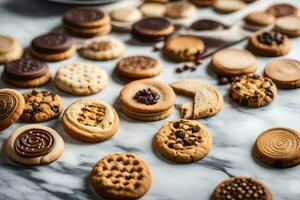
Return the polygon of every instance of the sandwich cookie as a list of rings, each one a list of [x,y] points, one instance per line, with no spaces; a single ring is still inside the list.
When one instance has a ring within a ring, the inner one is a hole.
[[[177,121],[171,121],[164,125],[158,132],[155,137],[155,147],[158,152],[162,155],[169,160],[180,163],[188,163],[195,162],[205,157],[209,153],[212,148],[213,143],[212,138],[207,128],[199,122],[191,120],[182,119]]]
[[[43,126],[39,125],[28,125],[17,129],[10,136],[7,140],[5,144],[5,149],[6,155],[13,161],[25,165],[44,165],[52,163],[56,160],[63,154],[64,150],[64,142],[60,135],[54,130],[48,127]]]
[[[20,45],[16,38],[10,36],[4,35],[0,35],[0,64],[7,63],[21,58],[23,54],[23,49]]]
[[[299,16],[289,15],[291,16],[287,16],[281,17],[276,20],[275,27],[275,31],[279,32],[286,35],[290,37],[299,37],[300,35],[300,18]]]
[[[25,58],[7,63],[4,67],[4,70],[2,74],[2,79],[9,84],[13,85],[14,86],[26,88],[38,87],[44,85],[50,81],[51,79],[51,73],[47,64],[37,60],[27,57],[29,58]]]
[[[15,90],[11,89],[0,89],[0,131],[4,130],[10,126],[18,120],[22,114],[25,106],[25,102],[23,96]]]
[[[89,95],[94,94],[102,90],[107,85],[108,79],[107,73],[104,70],[100,69],[95,65],[88,63],[79,62],[79,63],[68,64],[59,68],[56,74],[54,81],[55,85],[60,89],[71,94],[78,95]]]
[[[125,7],[121,8],[117,8],[111,11],[110,14],[111,19],[111,23],[113,26],[115,28],[123,30],[130,30],[133,23],[134,23],[142,18],[142,14],[140,10],[134,7]]]
[[[166,5],[158,2],[146,2],[139,6],[139,8],[144,17],[163,17],[165,15],[166,11]]]
[[[276,84],[278,88],[288,89],[299,88],[300,86],[300,63],[298,60],[288,59],[278,59],[272,61],[267,64],[264,70],[264,75],[270,78]]]
[[[292,15],[299,16],[300,12],[299,13],[299,9],[294,6],[290,4],[281,3],[279,4],[275,4],[269,7],[266,11],[267,13],[271,14],[277,18],[289,15]]]
[[[192,4],[188,2],[182,1],[178,1],[180,2],[175,2],[167,4],[165,16],[166,16],[173,19],[178,19],[187,18],[192,16],[196,14],[197,10],[197,8]]]
[[[272,14],[265,12],[253,12],[249,14],[245,17],[245,22],[248,24],[259,26],[266,26],[270,25],[274,23],[276,19]]]
[[[150,188],[152,181],[152,177],[150,169],[145,161],[133,154],[126,153],[121,153],[117,154],[112,154],[106,156],[96,163],[91,173],[90,179],[93,189],[102,197],[106,199],[123,200],[134,200],[139,199],[147,193]]]
[[[190,29],[194,31],[203,31],[212,30],[210,31],[215,30],[221,30],[225,29],[225,25],[217,21],[212,20],[208,19],[201,19],[196,21],[191,24]]]
[[[232,13],[242,9],[247,5],[245,2],[237,0],[218,0],[213,6],[214,9],[218,12],[226,14],[228,13]]]
[[[218,1],[216,0],[190,0],[190,2],[191,2],[197,6],[202,7],[212,6]]]
[[[114,108],[110,105],[104,102],[95,100],[78,100],[69,106],[64,112],[62,119],[62,123],[64,128],[68,134],[77,139],[87,142],[100,142],[108,139],[114,135],[117,131],[119,127],[119,118],[117,113]]]
[[[66,59],[72,56],[75,52],[75,46],[72,38],[66,35],[67,34],[57,33],[50,33],[43,35],[39,36],[34,39],[33,40],[29,49],[30,54],[34,57],[40,60],[51,62],[61,61]]]

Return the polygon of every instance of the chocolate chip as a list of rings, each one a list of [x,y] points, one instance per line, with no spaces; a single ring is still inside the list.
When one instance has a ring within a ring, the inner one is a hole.
[[[229,83],[229,79],[228,78],[223,76],[224,77],[218,77],[218,84],[220,85],[224,85]]]
[[[191,146],[191,145],[195,144],[195,140],[190,139],[186,138],[183,139],[183,144],[186,146]]]
[[[238,86],[234,88],[235,92],[240,92],[241,88]]]
[[[275,97],[274,96],[273,92],[272,91],[267,89],[266,91],[265,89],[265,94],[271,98]]]
[[[236,82],[240,81],[240,77],[230,77],[228,78],[230,82]]]
[[[152,90],[149,88],[147,89],[140,90],[135,94],[134,99],[141,103],[148,105],[153,105],[159,102],[157,101],[160,99],[160,95],[156,92]]]
[[[56,113],[59,113],[59,107],[57,106],[51,106],[51,110]]]
[[[175,122],[173,125],[173,127],[177,129],[180,128],[180,123],[179,122]]]
[[[34,90],[30,93],[35,96],[39,93],[38,92]]]
[[[281,33],[271,32],[263,32],[263,33],[258,35],[257,38],[257,40],[261,43],[271,46],[274,43],[278,45],[282,44],[284,41],[284,37]]]
[[[194,67],[191,67],[190,70],[192,72],[196,70],[197,69],[194,65]]]
[[[203,60],[198,58],[199,59],[195,59],[194,62],[196,65],[199,65],[203,63]]]
[[[183,71],[184,70],[186,71],[190,69],[189,65],[185,64],[183,67]]]
[[[176,69],[176,73],[182,73],[184,71],[179,67],[177,68]]]
[[[253,77],[253,79],[257,79],[261,76],[255,74],[251,77]]]
[[[178,130],[174,132],[174,133],[177,138],[181,138],[182,140],[185,136],[185,134],[182,130]]]
[[[169,143],[168,146],[169,148],[173,148],[174,147],[174,143]]]
[[[195,126],[191,128],[192,133],[195,133],[199,131],[200,129],[200,127],[196,126]]]

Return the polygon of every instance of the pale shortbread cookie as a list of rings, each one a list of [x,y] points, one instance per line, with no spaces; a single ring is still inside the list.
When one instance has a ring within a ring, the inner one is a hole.
[[[76,95],[90,95],[98,92],[104,88],[108,82],[108,78],[107,74],[104,70],[100,69],[95,65],[88,63],[79,62],[79,63],[68,64],[59,68],[56,74],[54,82],[57,87],[62,90],[69,93]]]
[[[139,8],[142,13],[145,17],[161,17],[165,15],[166,9],[166,5],[160,3],[150,2],[149,3],[145,3],[140,6]]]
[[[276,20],[275,29],[276,31],[286,35],[290,37],[296,37],[300,36],[300,17],[298,16],[291,15],[287,16],[281,17]]]
[[[65,130],[73,137],[80,140],[87,142],[98,142],[106,140],[114,135],[118,129],[119,125],[119,118],[116,112],[112,106],[104,102],[95,100],[79,100],[70,105],[65,111],[62,118],[62,123]]]
[[[43,126],[39,125],[27,125],[22,127],[21,127],[14,131],[7,140],[5,144],[5,151],[7,156],[12,160],[18,163],[26,165],[39,165],[48,164],[56,160],[63,154],[64,148],[64,142],[61,136],[54,130],[48,127]]]
[[[187,18],[192,16],[196,14],[197,10],[196,6],[188,2],[182,1],[178,1],[180,2],[175,2],[167,4],[166,12],[165,15],[170,18],[176,19]]]
[[[113,10],[110,12],[111,20],[114,21],[123,22],[132,23],[137,21],[141,19],[142,17],[141,11],[136,8],[132,7],[124,7],[122,8],[117,8]]]
[[[246,3],[242,1],[236,0],[218,0],[213,6],[216,11],[223,13],[230,13],[235,12],[242,9],[246,6]]]
[[[19,44],[15,49],[7,53],[1,54],[0,55],[0,64],[5,63],[6,63],[16,60],[20,59],[22,56],[24,51],[23,49]]]
[[[248,24],[260,26],[266,26],[270,25],[274,23],[276,19],[273,15],[265,12],[253,12],[251,13],[245,17],[245,20]]]

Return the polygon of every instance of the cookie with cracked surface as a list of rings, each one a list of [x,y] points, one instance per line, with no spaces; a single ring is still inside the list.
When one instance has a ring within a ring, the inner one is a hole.
[[[276,86],[271,79],[254,74],[248,74],[250,75],[245,75],[235,79],[233,83],[231,84],[230,93],[229,95],[231,99],[241,105],[245,105],[247,106],[256,108],[257,107],[262,107],[267,105],[273,102],[277,95],[277,88]]]
[[[23,93],[23,96],[25,100],[25,106],[21,119],[22,120],[26,122],[38,122],[47,121],[55,118],[59,116],[63,109],[63,105],[62,100],[60,96],[51,92],[45,91],[39,91],[34,90],[27,92]]]
[[[167,3],[166,11],[165,15],[170,18],[177,19],[187,18],[192,16],[196,14],[197,10],[197,8],[192,4],[188,2],[182,1],[178,1],[180,2],[172,2],[168,4]]]
[[[212,200],[227,200],[229,195],[230,199],[235,199],[252,200],[257,199],[271,200],[273,199],[272,194],[270,190],[266,185],[259,181],[255,179],[250,177],[246,177],[236,176],[223,181],[219,184],[217,186],[214,191],[212,195]]]
[[[123,200],[123,199],[130,200],[135,200],[141,198],[150,189],[152,181],[152,177],[150,169],[145,161],[133,154],[125,153],[120,153],[118,154],[111,154],[106,156],[96,163],[91,173],[90,179],[93,189],[101,196],[108,199]]]
[[[266,11],[268,13],[273,15],[277,18],[289,15],[292,15],[299,16],[300,13],[298,8],[290,4],[282,3],[278,3],[280,4],[275,4],[269,7]]]
[[[96,65],[88,63],[80,62],[78,63],[68,64],[59,68],[56,74],[54,81],[55,85],[60,89],[71,94],[78,95],[89,95],[94,94],[102,90],[106,85],[108,81],[108,77],[106,71],[99,69]]]
[[[119,118],[117,113],[113,107],[105,102],[93,100],[79,100],[70,105],[65,111],[62,118],[62,123],[64,128],[68,134],[77,139],[87,142],[98,142],[103,141],[108,139],[114,135],[118,129],[119,125]]]
[[[0,131],[4,130],[10,126],[18,120],[22,114],[25,106],[25,102],[23,97],[20,93],[15,90],[11,89],[0,89]]]
[[[13,161],[25,165],[43,165],[51,163],[58,159],[63,153],[64,149],[64,142],[60,135],[53,129],[44,126],[38,125],[27,125],[19,128],[13,132],[7,140],[5,144],[5,149],[6,155]]]
[[[172,161],[182,163],[186,163],[195,162],[205,157],[209,153],[212,148],[212,137],[209,132],[207,128],[199,122],[191,120],[182,119],[177,121],[171,121],[164,125],[158,132],[155,137],[155,147],[158,152],[166,158]]]

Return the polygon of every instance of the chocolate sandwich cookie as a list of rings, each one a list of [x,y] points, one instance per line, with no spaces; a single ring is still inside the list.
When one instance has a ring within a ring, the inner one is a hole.
[[[278,4],[275,4],[269,7],[266,11],[268,13],[273,15],[277,18],[289,15],[292,15],[299,16],[300,12],[299,13],[299,9],[294,6],[290,4],[282,3]]]
[[[213,20],[207,19],[201,19],[196,21],[191,24],[190,29],[195,30],[193,31],[198,31],[215,30],[221,30],[225,29],[225,25],[219,22]]]
[[[218,0],[190,0],[190,2],[194,3],[196,5],[201,7],[205,7],[214,5],[217,1]]]
[[[157,42],[162,41],[164,40],[174,32],[174,26],[168,19],[160,17],[149,17],[151,18],[146,18],[139,21],[134,24],[132,30],[132,36],[136,39],[142,42]]]

